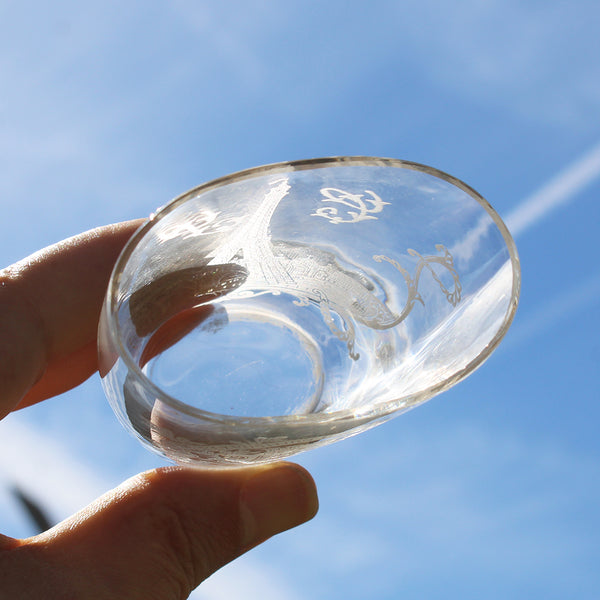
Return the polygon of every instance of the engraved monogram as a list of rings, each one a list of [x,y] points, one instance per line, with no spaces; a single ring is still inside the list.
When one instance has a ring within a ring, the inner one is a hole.
[[[358,194],[352,193],[335,188],[323,188],[320,190],[323,197],[323,202],[339,204],[344,206],[345,214],[339,214],[339,209],[334,206],[324,206],[317,209],[311,216],[318,216],[328,219],[332,224],[349,223],[355,223],[366,220],[374,220],[378,218],[373,214],[380,213],[388,202],[384,202],[375,192],[368,190],[364,190],[370,197],[364,199],[364,194]]]

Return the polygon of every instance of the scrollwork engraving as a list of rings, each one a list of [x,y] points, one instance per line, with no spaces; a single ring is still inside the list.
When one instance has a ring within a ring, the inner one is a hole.
[[[426,269],[437,283],[449,304],[455,306],[461,301],[462,289],[458,273],[454,267],[453,257],[445,246],[437,243],[436,249],[442,256],[434,255],[424,256],[413,249],[407,249],[408,254],[419,258],[414,277],[410,276],[409,272],[395,260],[383,255],[376,255],[372,258],[377,262],[389,262],[403,277],[407,286],[408,295],[404,308],[401,313],[390,326],[394,326],[400,323],[412,309],[415,303],[418,302],[424,305],[424,301],[418,290],[419,282],[423,269]],[[447,288],[438,274],[433,267],[436,264],[442,266],[452,276],[453,286],[451,290]]]

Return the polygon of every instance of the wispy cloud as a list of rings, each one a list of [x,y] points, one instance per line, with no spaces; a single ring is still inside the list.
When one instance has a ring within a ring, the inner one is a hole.
[[[498,1],[459,0],[453,3],[422,1],[396,4],[402,15],[400,37],[411,41],[414,56],[425,65],[423,71],[437,83],[473,100],[532,121],[545,122],[549,127],[585,131],[599,124],[598,103],[600,99],[600,86],[598,82],[598,38],[594,33],[597,21],[597,4],[584,0],[577,3],[577,10],[562,2],[551,0],[541,9],[534,3],[511,0]],[[427,23],[427,36],[420,28],[412,26],[416,22]]]
[[[600,177],[600,142],[593,148],[566,167],[539,189],[522,201],[517,208],[506,217],[505,221],[513,236],[518,236],[532,227],[552,212],[574,200],[582,191]]]
[[[4,447],[11,451],[0,452],[0,471],[6,484],[18,486],[41,502],[55,520],[59,520],[84,507],[109,488],[110,484],[97,475],[91,467],[80,461],[60,442],[26,424],[25,419],[20,413],[8,416],[2,424],[2,439]]]
[[[336,507],[320,516],[318,541],[313,540],[313,548],[319,547],[319,556],[335,556],[346,540],[341,531],[352,541],[355,531],[370,530],[373,538],[363,548],[361,563],[348,561],[345,572],[335,572],[334,580],[355,576],[356,571],[378,572],[379,584],[397,592],[418,582],[420,592],[438,597],[444,586],[429,576],[434,572],[440,583],[452,579],[454,587],[464,585],[474,594],[492,580],[509,589],[518,589],[524,578],[543,589],[546,574],[569,564],[561,581],[557,580],[558,596],[576,582],[576,577],[585,572],[594,543],[593,526],[581,532],[578,511],[595,505],[600,493],[600,487],[595,483],[596,463],[540,436],[530,435],[525,438],[513,431],[445,421],[439,425],[429,424],[426,432],[409,430],[398,423],[391,426],[402,432],[392,440],[389,436],[372,436],[349,441],[320,456],[325,460],[329,457],[328,471],[337,473],[335,482],[322,481],[322,496]],[[331,571],[332,560],[311,565],[308,558],[305,563],[325,577]],[[361,487],[356,486],[356,469],[361,473]],[[367,597],[354,590],[347,597]],[[315,471],[325,470],[322,464]]]
[[[517,325],[500,347],[500,352],[505,352],[517,345],[522,344],[553,327],[574,313],[591,305],[600,298],[600,271],[572,288],[557,294],[551,299],[536,310],[535,314]]]
[[[215,574],[205,582],[190,596],[190,600],[229,600],[233,598],[240,598],[262,600],[300,600],[301,597],[294,592],[291,585],[285,581],[277,571],[252,558],[246,557],[244,559],[238,560]]]

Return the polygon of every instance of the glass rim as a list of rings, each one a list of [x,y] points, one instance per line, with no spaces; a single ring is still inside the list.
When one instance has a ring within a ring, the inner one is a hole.
[[[132,235],[118,257],[110,277],[104,304],[108,334],[127,368],[128,376],[132,375],[146,388],[151,390],[154,398],[185,416],[194,418],[203,423],[210,422],[227,426],[249,426],[293,424],[300,425],[340,422],[349,419],[364,418],[367,422],[388,416],[400,409],[407,410],[414,407],[453,386],[480,367],[494,351],[507,332],[514,318],[518,306],[521,282],[520,261],[514,240],[502,218],[486,199],[470,186],[458,178],[436,168],[419,163],[401,159],[364,156],[334,156],[273,163],[242,170],[206,182],[192,188],[158,208]],[[462,190],[479,203],[498,228],[508,249],[512,271],[512,285],[510,301],[502,323],[491,340],[480,353],[465,366],[436,384],[414,393],[374,404],[367,409],[344,409],[330,412],[252,417],[216,413],[196,408],[168,394],[145,375],[123,343],[116,309],[123,270],[132,253],[146,233],[179,206],[191,198],[215,188],[270,173],[274,174],[314,169],[346,166],[389,167],[422,172],[447,182]]]

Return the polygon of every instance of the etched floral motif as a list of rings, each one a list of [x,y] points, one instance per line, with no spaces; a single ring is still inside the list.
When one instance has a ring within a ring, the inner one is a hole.
[[[370,190],[366,190],[364,194],[356,194],[335,188],[323,188],[320,190],[323,197],[323,202],[330,202],[342,205],[346,207],[344,213],[340,214],[338,208],[334,206],[324,206],[317,209],[311,216],[318,216],[328,219],[332,224],[349,223],[355,223],[366,220],[374,220],[379,218],[373,215],[381,212],[384,206],[390,203],[384,202],[376,193]],[[369,194],[371,198],[364,198],[365,194]]]

